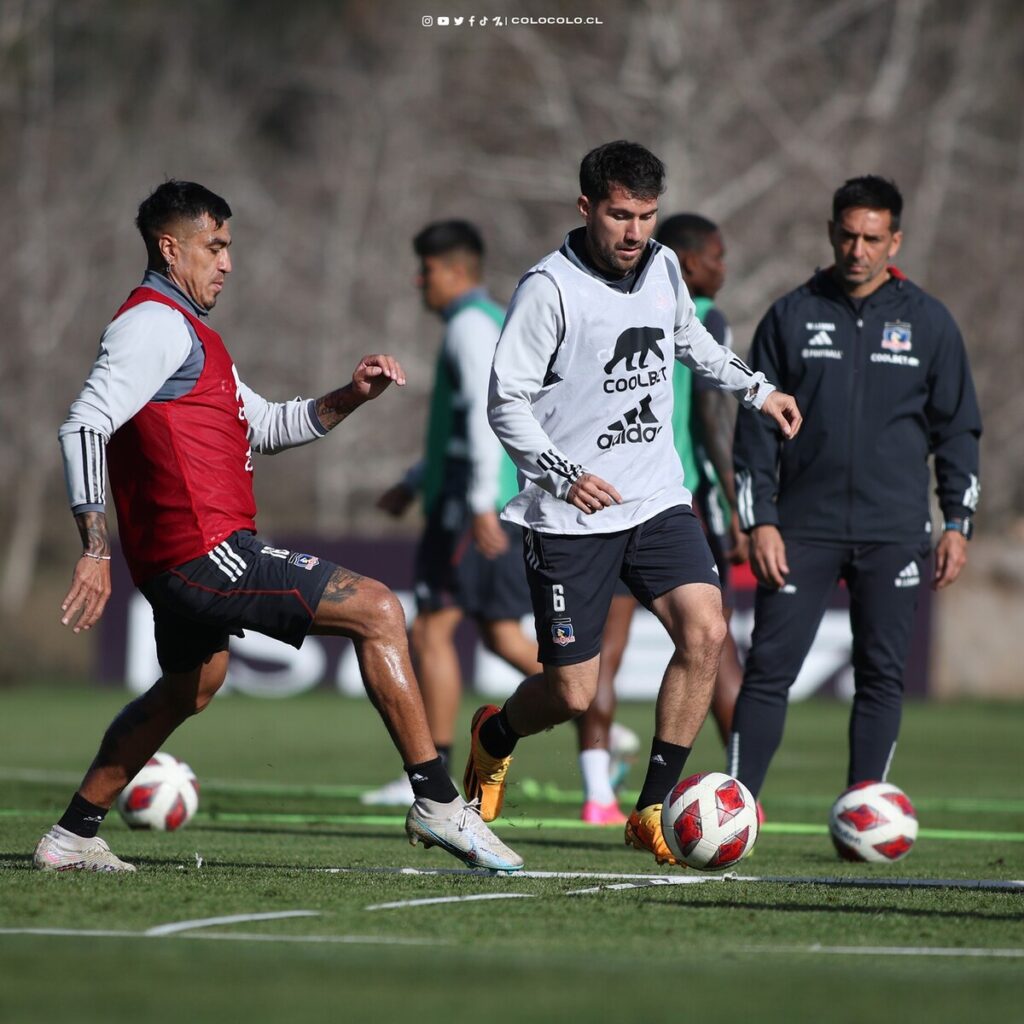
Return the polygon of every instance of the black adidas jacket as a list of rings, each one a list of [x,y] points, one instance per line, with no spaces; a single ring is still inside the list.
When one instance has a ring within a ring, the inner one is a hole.
[[[910,541],[924,538],[930,521],[928,456],[934,454],[939,502],[946,520],[974,512],[979,495],[978,454],[981,420],[962,337],[947,308],[891,267],[892,278],[859,304],[847,297],[833,280],[831,269],[817,272],[807,283],[776,301],[756,329],[749,362],[797,400],[805,422],[796,440],[784,442],[770,419],[740,409],[734,447],[739,513],[743,528],[776,523],[786,536],[847,542]]]

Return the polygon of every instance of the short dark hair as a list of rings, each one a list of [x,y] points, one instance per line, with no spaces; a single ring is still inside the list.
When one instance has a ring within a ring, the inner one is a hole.
[[[135,222],[144,240],[151,263],[159,263],[162,258],[157,243],[158,236],[175,220],[198,221],[204,214],[208,214],[218,228],[233,215],[231,209],[225,200],[200,184],[193,182],[170,179],[160,185],[140,204]]]
[[[413,240],[414,253],[421,258],[450,254],[456,252],[463,252],[482,260],[484,253],[484,245],[482,237],[476,226],[465,220],[455,219],[430,223],[417,233]]]
[[[891,228],[894,232],[899,229],[903,200],[900,192],[894,181],[875,175],[866,175],[849,179],[834,193],[832,205],[832,221],[837,222],[845,210],[860,207],[877,210],[889,210],[891,217]]]
[[[707,218],[695,213],[680,213],[669,217],[659,227],[655,237],[657,241],[678,253],[699,252],[704,248],[710,236],[720,231],[718,226]]]
[[[662,194],[665,188],[665,167],[661,160],[640,144],[618,139],[598,147],[588,152],[581,162],[579,176],[581,193],[592,202],[598,202],[608,197],[613,186],[617,184],[633,196],[640,199],[652,199]]]

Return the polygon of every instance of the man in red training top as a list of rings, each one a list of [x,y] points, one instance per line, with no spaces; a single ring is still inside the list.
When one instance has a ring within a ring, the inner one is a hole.
[[[355,642],[365,686],[403,759],[416,797],[405,822],[410,841],[441,846],[470,865],[508,871],[522,867],[522,860],[495,837],[480,819],[478,808],[460,800],[432,742],[408,654],[403,610],[387,587],[313,555],[270,546],[255,534],[252,452],[276,452],[320,438],[363,404],[405,379],[399,363],[387,354],[363,357],[348,384],[317,399],[270,403],[243,384],[219,335],[206,322],[231,271],[229,205],[197,183],[170,180],[159,186],[140,206],[136,222],[149,253],[146,274],[102,335],[98,357],[60,432],[69,497],[84,547],[62,608],[64,624],[86,631],[98,622],[111,591],[104,480],[106,465],[117,512],[121,546],[136,584],[152,606],[161,677],[150,690],[126,706],[108,727],[96,756],[62,818],[38,843],[33,863],[42,870],[134,871],[95,834],[118,794],[182,722],[205,707],[226,678],[229,636],[250,628],[299,647],[309,633],[348,636]]]

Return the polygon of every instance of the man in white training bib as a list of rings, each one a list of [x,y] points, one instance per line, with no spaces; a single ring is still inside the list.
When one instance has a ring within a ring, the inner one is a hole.
[[[663,622],[676,647],[661,684],[649,766],[639,801],[626,826],[626,842],[652,852],[660,863],[673,862],[659,826],[661,803],[679,777],[709,705],[726,629],[716,565],[695,515],[671,434],[673,358],[775,421],[785,438],[794,437],[802,421],[795,402],[712,338],[700,322],[672,250],[653,241],[659,198],[664,189],[665,165],[641,145],[620,141],[597,147],[581,161],[578,207],[585,225],[569,233],[561,247],[527,272],[514,293],[494,359],[488,406],[490,424],[519,470],[521,491],[507,506],[502,517],[524,527],[524,548],[543,671],[526,679],[501,709],[489,705],[476,712],[464,782],[469,799],[481,798],[481,816],[490,821],[500,812],[509,762],[516,741],[583,713],[596,692],[602,630],[618,578]]]

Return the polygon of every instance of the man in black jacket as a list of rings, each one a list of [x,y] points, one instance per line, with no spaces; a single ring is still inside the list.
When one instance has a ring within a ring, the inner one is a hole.
[[[749,363],[795,397],[805,417],[802,434],[786,444],[767,419],[739,412],[734,449],[740,522],[751,535],[751,564],[758,579],[753,640],[728,748],[731,771],[757,796],[782,736],[789,690],[810,648],[833,587],[842,579],[850,591],[855,693],[850,723],[847,783],[886,779],[900,726],[903,674],[917,598],[931,550],[928,456],[933,455],[944,526],[936,548],[932,586],[938,590],[954,582],[963,566],[979,494],[978,451],[981,423],[963,340],[948,310],[890,264],[900,247],[902,197],[893,183],[874,175],[849,180],[835,192],[829,234],[836,262],[775,303],[757,327]]]

